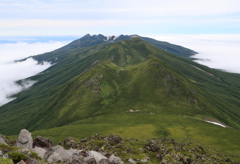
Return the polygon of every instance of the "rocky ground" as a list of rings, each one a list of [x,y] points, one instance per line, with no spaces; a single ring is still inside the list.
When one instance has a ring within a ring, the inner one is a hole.
[[[17,140],[7,139],[4,135],[0,135],[0,164],[9,164],[13,163],[22,164],[47,164],[45,163],[53,164],[57,163],[61,164],[65,163],[72,164],[119,164],[128,163],[139,164],[143,163],[150,164],[192,164],[220,164],[222,163],[239,164],[240,157],[234,156],[227,156],[219,153],[217,154],[210,154],[204,150],[201,146],[197,145],[178,143],[172,139],[162,138],[156,138],[144,140],[134,139],[123,139],[117,135],[100,136],[99,134],[94,135],[89,138],[77,139],[70,137],[67,138],[63,141],[58,143],[58,145],[54,146],[50,139],[37,136],[33,141],[31,134],[27,130],[23,129],[20,133]]]

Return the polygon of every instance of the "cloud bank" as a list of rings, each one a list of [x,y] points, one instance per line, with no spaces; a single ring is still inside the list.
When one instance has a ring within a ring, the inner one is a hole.
[[[61,47],[67,43],[64,42],[50,42],[46,43],[36,43],[32,44],[24,43],[14,43],[0,44],[0,106],[5,104],[14,99],[10,97],[10,96],[28,88],[33,85],[37,81],[23,80],[21,85],[16,85],[16,81],[24,79],[37,74],[41,72],[51,66],[50,63],[45,62],[42,66],[36,63],[38,62],[32,59],[33,58],[29,58],[23,62],[14,62],[14,60],[22,59],[29,56],[51,51],[57,48]]]
[[[240,75],[240,63],[239,65],[240,57],[240,34],[208,34],[203,35],[172,35],[152,36],[158,40],[167,41],[171,43],[180,45],[191,49],[199,53],[198,54],[191,57],[196,58],[198,59],[194,61],[207,66],[209,66],[207,67],[223,70],[229,72],[235,73],[239,73]]]

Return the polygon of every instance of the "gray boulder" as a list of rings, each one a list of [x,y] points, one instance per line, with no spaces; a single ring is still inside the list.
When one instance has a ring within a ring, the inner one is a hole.
[[[7,140],[8,141],[4,135],[0,134],[0,143],[7,144]]]
[[[71,162],[71,158],[67,151],[61,146],[59,145],[56,146],[51,148],[56,152],[57,154],[58,152],[61,157],[63,162]]]
[[[111,164],[109,160],[107,159],[101,159],[99,163],[100,164]]]
[[[20,132],[20,133],[16,142],[16,147],[20,147],[26,149],[30,149],[31,151],[33,144],[33,140],[31,134],[28,130],[24,129],[23,128]]]
[[[44,158],[44,154],[46,153],[46,150],[42,148],[35,146],[32,150],[38,154],[41,158]]]
[[[49,157],[50,156],[53,154],[53,150],[51,149],[46,149],[48,150],[44,153],[43,158],[43,159],[47,160]]]
[[[43,164],[41,162],[37,161],[37,160],[32,158],[28,158],[26,161],[27,164]]]
[[[95,159],[95,158],[89,156],[84,158],[82,163],[91,164],[97,164],[96,160]]]
[[[59,162],[62,162],[63,161],[62,158],[59,153],[54,152],[47,158],[47,162],[51,164]]]
[[[69,156],[73,156],[74,154],[78,154],[80,157],[80,152],[81,154],[82,150],[79,150],[70,148],[69,150],[66,150],[69,155]]]
[[[129,163],[136,164],[137,162],[131,158],[129,158],[128,161]]]
[[[8,145],[3,138],[0,138],[0,143]]]
[[[104,156],[100,153],[95,151],[89,151],[88,153],[90,157],[94,158],[95,159],[97,163],[99,163],[101,159],[106,159],[108,158]]]
[[[109,160],[111,163],[112,164],[124,164],[124,162],[122,162],[120,158],[115,156],[115,155],[112,154],[109,158]]]
[[[72,164],[80,164],[81,163],[79,154],[75,153],[73,154],[72,154],[71,158],[72,156]]]
[[[72,149],[68,149],[70,150],[66,150],[70,157],[72,162],[72,164],[77,164],[82,162],[79,160],[84,158],[84,157],[80,155],[80,154],[82,150]]]

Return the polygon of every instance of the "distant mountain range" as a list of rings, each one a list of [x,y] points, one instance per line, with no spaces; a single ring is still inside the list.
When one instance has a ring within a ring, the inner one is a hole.
[[[89,136],[96,133],[105,134],[113,133],[126,137],[135,137],[144,139],[151,137],[170,137],[182,142],[192,142],[206,146],[211,150],[230,152],[234,154],[240,152],[240,142],[237,138],[240,134],[240,75],[218,71],[196,63],[191,60],[190,56],[196,54],[195,51],[176,45],[136,35],[122,35],[118,36],[88,35],[74,41],[63,47],[54,51],[38,55],[32,57],[40,63],[47,61],[53,63],[51,67],[39,74],[27,79],[37,81],[31,88],[16,95],[16,99],[0,108],[0,133],[11,135],[17,134],[21,129],[26,128],[36,134],[43,136],[51,136],[56,143],[67,136],[80,137]],[[223,124],[226,128],[211,124],[206,120]]]

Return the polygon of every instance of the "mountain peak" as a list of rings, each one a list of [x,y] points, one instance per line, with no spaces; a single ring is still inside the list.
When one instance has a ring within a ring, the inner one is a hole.
[[[94,39],[98,39],[103,41],[104,42],[116,42],[122,40],[130,40],[132,38],[136,37],[140,37],[140,36],[135,34],[131,35],[124,35],[122,34],[118,36],[112,35],[106,36],[102,34],[95,34],[91,36],[90,34],[87,34],[83,36],[82,39],[91,39],[89,40]]]
[[[92,36],[89,34],[87,34],[82,37],[84,38],[88,38]]]

